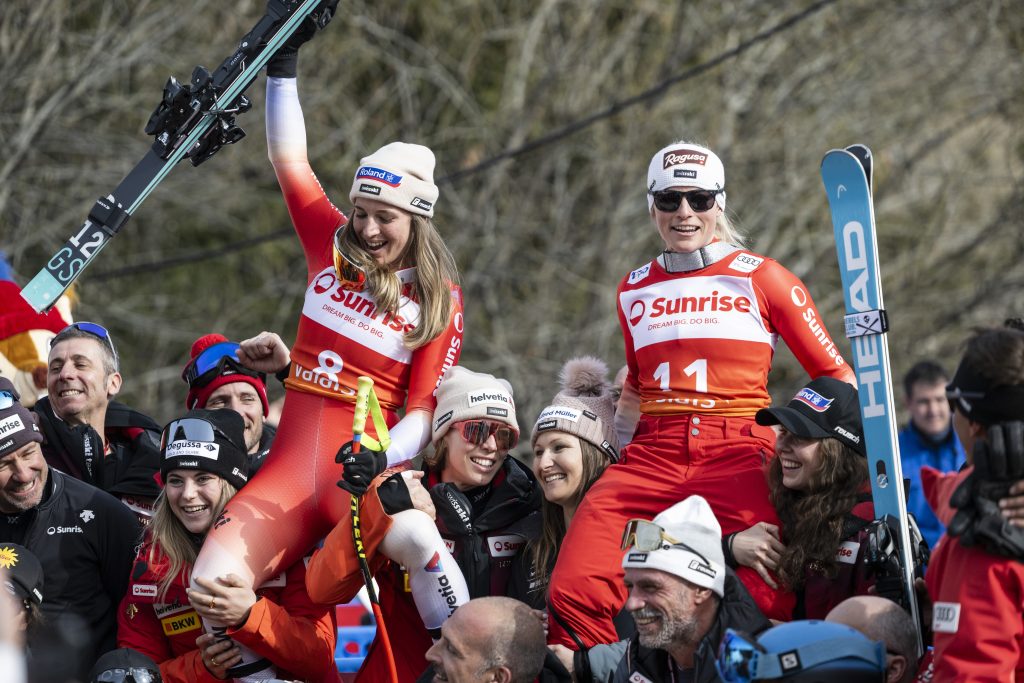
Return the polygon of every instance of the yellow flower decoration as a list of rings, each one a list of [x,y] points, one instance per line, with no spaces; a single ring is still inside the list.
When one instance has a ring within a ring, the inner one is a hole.
[[[0,548],[0,567],[7,569],[14,567],[18,562],[18,557],[17,553],[13,548],[4,546],[6,547]]]

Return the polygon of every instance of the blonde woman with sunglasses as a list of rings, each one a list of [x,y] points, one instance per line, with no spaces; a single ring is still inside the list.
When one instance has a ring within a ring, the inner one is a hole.
[[[776,261],[743,248],[741,237],[726,214],[726,187],[723,163],[709,148],[682,140],[658,151],[650,161],[646,183],[648,211],[665,248],[661,255],[626,275],[618,289],[618,315],[624,338],[628,372],[614,423],[623,448],[620,462],[609,467],[580,504],[559,555],[550,586],[550,642],[575,649],[615,639],[612,620],[624,603],[618,532],[629,518],[647,518],[692,494],[706,498],[725,533],[746,529],[758,521],[777,523],[762,468],[773,455],[774,433],[754,422],[754,413],[770,404],[766,381],[777,341],[781,337],[811,377],[826,375],[852,382],[853,373],[833,343],[804,284]],[[788,618],[781,596],[748,567],[737,573],[763,611],[770,617]]]
[[[193,577],[209,579],[231,573],[256,586],[293,563],[336,526],[350,527],[349,496],[334,486],[344,471],[334,457],[351,438],[358,376],[371,376],[393,440],[386,458],[393,464],[414,457],[430,440],[435,388],[446,370],[457,362],[462,344],[463,317],[456,267],[432,220],[439,193],[433,179],[435,156],[426,146],[395,141],[360,159],[349,190],[350,214],[347,218],[329,199],[308,162],[303,114],[298,100],[296,72],[297,45],[292,44],[276,55],[268,66],[267,131],[269,154],[305,257],[307,286],[285,385],[287,398],[273,447],[253,481],[232,501],[231,510],[211,531],[196,562]],[[251,669],[257,657],[243,650],[243,670]]]
[[[421,601],[438,593],[455,610],[458,587],[468,591],[470,598],[508,594],[513,565],[529,541],[539,535],[541,492],[528,468],[508,454],[520,438],[512,389],[507,381],[455,366],[437,388],[437,406],[432,425],[434,451],[425,457],[422,471],[410,477],[409,463],[378,477],[363,499],[364,545],[367,558],[379,585],[381,608],[394,649],[399,682],[414,681],[424,672],[432,635],[421,618]],[[331,603],[350,600],[363,584],[349,529],[338,526],[325,540],[323,548],[315,553],[308,567],[307,585],[314,600]],[[417,566],[389,561],[425,531],[418,524],[429,519],[424,512],[434,516],[434,524],[451,555],[440,553]],[[378,635],[356,680],[371,682],[388,680],[385,654]],[[440,582],[439,590],[425,591],[426,581],[417,579],[416,573]]]

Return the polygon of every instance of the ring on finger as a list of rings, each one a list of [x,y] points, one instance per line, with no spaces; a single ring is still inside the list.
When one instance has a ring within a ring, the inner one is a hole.
[[[216,598],[212,597],[210,602],[209,609],[213,610],[216,609]]]

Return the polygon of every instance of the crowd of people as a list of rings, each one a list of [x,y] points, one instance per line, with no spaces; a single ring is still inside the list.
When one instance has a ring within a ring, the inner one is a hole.
[[[267,133],[270,157],[307,262],[306,295],[291,349],[272,331],[238,342],[210,333],[183,351],[183,411],[165,426],[114,400],[122,384],[116,343],[98,322],[72,322],[54,331],[46,359],[43,397],[0,376],[0,567],[9,591],[0,598],[0,671],[30,671],[39,681],[335,681],[336,604],[350,601],[375,576],[379,622],[357,681],[833,681],[1008,681],[1024,675],[1024,335],[1018,323],[975,331],[951,380],[935,362],[918,363],[905,376],[909,423],[898,437],[909,482],[908,505],[933,553],[916,596],[882,594],[864,433],[854,372],[834,345],[805,285],[780,263],[748,249],[726,211],[725,167],[714,151],[689,141],[673,142],[652,156],[645,184],[649,213],[665,250],[624,277],[616,295],[626,363],[614,388],[605,362],[583,354],[564,363],[558,391],[538,416],[517,414],[515,390],[507,380],[459,364],[465,328],[456,265],[432,219],[440,197],[430,148],[394,141],[361,159],[344,213],[329,200],[309,164],[296,75],[299,41],[294,41],[268,64]],[[780,337],[798,358],[809,379],[788,404],[771,407],[766,378]],[[371,377],[389,437],[368,421],[366,434],[389,445],[382,451],[364,447],[354,425],[358,378]],[[276,428],[268,423],[267,380],[273,374],[285,387],[284,408]],[[902,605],[913,598],[928,616],[916,625]],[[529,424],[529,457],[511,456]]]

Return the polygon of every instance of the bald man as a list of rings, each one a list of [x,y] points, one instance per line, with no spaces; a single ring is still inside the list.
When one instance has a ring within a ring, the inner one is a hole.
[[[530,683],[536,680],[541,671],[547,652],[543,624],[525,603],[506,597],[482,597],[470,601],[458,609],[441,627],[441,638],[426,652],[426,658],[432,667],[418,681],[458,683]]]
[[[919,664],[916,649],[915,625],[909,614],[893,601],[875,596],[866,595],[848,598],[832,609],[826,617],[826,621],[847,625],[859,631],[872,640],[885,643],[887,654],[886,683],[909,683],[915,679]]]

